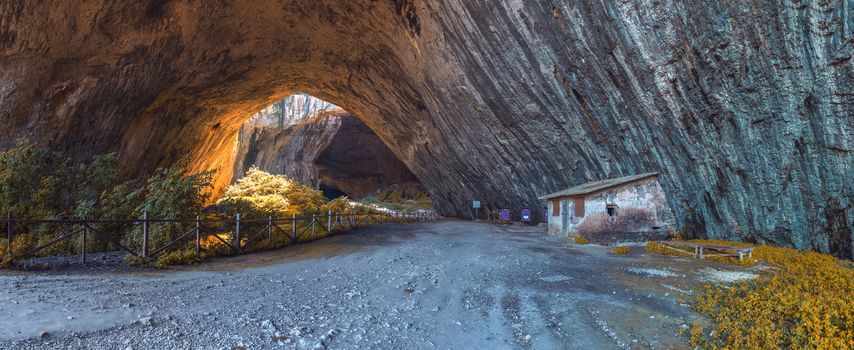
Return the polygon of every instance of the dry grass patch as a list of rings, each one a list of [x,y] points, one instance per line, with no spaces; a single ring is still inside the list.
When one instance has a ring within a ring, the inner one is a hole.
[[[613,251],[614,254],[619,256],[620,255],[628,254],[631,250],[632,249],[628,246],[618,246],[614,248]]]
[[[577,244],[589,244],[590,242],[590,240],[584,237],[578,236],[577,235],[574,239],[574,242]]]
[[[708,283],[697,296],[693,306],[696,311],[711,318],[714,322],[711,330],[704,331],[697,323],[691,329],[691,346],[707,349],[764,349],[781,348],[804,349],[854,349],[854,267],[851,262],[841,261],[831,256],[810,251],[802,252],[792,249],[762,245],[754,246],[753,259],[739,263],[745,265],[761,262],[772,266],[755,279],[737,282],[726,286]],[[647,246],[647,250],[673,255],[681,254],[652,243]],[[694,240],[689,242],[746,246],[753,246],[746,243],[720,241]],[[716,260],[739,264],[737,258],[715,258]]]

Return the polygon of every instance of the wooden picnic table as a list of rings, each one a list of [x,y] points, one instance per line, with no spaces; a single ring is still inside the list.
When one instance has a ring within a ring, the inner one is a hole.
[[[659,241],[657,242],[666,248],[684,253],[688,253],[697,258],[702,259],[705,257],[724,256],[738,256],[740,262],[743,261],[745,255],[752,258],[753,247],[742,247],[726,245],[697,243],[680,241]],[[704,253],[704,250],[712,250],[718,252],[713,254]],[[680,248],[690,248],[693,250],[689,251]]]

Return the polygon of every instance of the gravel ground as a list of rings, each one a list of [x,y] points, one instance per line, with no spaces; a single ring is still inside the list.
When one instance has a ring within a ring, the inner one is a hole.
[[[0,276],[0,314],[9,316],[0,319],[0,349],[356,349],[360,348],[401,349],[580,349],[685,348],[686,338],[676,332],[697,318],[681,301],[702,283],[691,276],[705,267],[727,268],[716,263],[646,254],[639,247],[626,256],[614,256],[608,247],[575,245],[561,238],[545,236],[542,229],[504,226],[454,220],[405,225],[386,225],[359,229],[332,238],[268,252],[214,260],[201,265],[163,270],[84,270],[70,275],[68,269],[34,272],[6,272]]]

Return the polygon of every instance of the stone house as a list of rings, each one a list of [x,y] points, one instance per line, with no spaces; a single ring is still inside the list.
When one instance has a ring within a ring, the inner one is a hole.
[[[561,191],[543,196],[538,199],[547,201],[548,227],[549,234],[567,236],[582,236],[594,242],[603,243],[667,238],[666,227],[673,226],[674,220],[672,212],[667,204],[665,194],[657,179],[658,172],[654,172],[586,183]]]

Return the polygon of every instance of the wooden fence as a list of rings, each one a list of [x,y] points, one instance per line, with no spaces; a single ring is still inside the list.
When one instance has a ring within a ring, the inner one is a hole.
[[[138,245],[142,247],[135,251],[122,243],[122,239],[108,234],[99,235],[102,239],[106,238],[116,249],[146,259],[155,259],[159,255],[183,243],[188,244],[190,239],[194,241],[196,255],[203,252],[202,242],[214,240],[226,247],[233,254],[243,254],[251,244],[265,240],[272,242],[279,234],[290,241],[286,244],[298,243],[302,240],[319,238],[320,234],[327,236],[362,226],[389,223],[407,223],[436,220],[440,217],[434,212],[412,212],[334,213],[330,211],[325,215],[296,216],[281,218],[242,218],[239,213],[232,219],[213,218],[177,219],[151,219],[146,211],[140,219],[72,219],[68,220],[60,219],[41,220],[27,219],[16,219],[10,211],[5,221],[7,245],[6,254],[17,260],[21,260],[38,257],[37,253],[49,247],[80,237],[80,260],[85,265],[89,251],[88,242],[93,234],[102,233],[99,227],[103,225],[123,225],[128,231],[137,225],[141,226],[142,234]],[[16,255],[13,251],[16,227],[25,227],[34,225],[48,225],[58,227],[59,236]],[[153,230],[152,224],[164,224],[174,223],[190,229],[170,239],[165,245],[151,249]],[[255,226],[253,230],[247,232],[245,228]],[[232,237],[222,238],[223,233]]]

